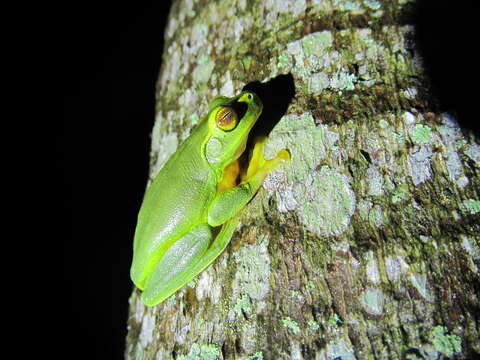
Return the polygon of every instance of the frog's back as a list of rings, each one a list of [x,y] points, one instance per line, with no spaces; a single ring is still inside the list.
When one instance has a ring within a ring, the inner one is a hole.
[[[171,157],[157,175],[146,193],[139,213],[134,242],[134,256],[131,271],[131,278],[139,288],[143,288],[145,278],[153,269],[168,248],[178,239],[194,227],[202,223],[206,223],[208,207],[215,193],[216,187],[215,174],[201,154],[197,138],[188,138],[178,149],[176,153]]]

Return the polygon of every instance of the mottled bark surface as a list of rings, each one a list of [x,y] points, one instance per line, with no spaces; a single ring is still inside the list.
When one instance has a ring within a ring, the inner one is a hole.
[[[267,157],[286,146],[292,153],[292,163],[269,176],[262,189],[242,213],[242,221],[226,251],[202,274],[160,305],[146,309],[135,290],[131,297],[126,356],[132,359],[404,359],[472,358],[480,353],[479,330],[479,195],[480,147],[474,136],[459,127],[453,114],[439,113],[431,102],[410,19],[412,5],[410,1],[338,0],[203,1],[185,0],[174,2],[166,34],[165,56],[158,83],[157,119],[152,134],[152,177],[187,136],[216,94],[232,96],[250,81],[267,82],[282,74],[292,74],[296,95],[268,138]]]

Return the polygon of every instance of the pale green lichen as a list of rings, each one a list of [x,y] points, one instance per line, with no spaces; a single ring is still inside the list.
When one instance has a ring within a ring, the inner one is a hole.
[[[469,179],[464,174],[463,164],[458,152],[465,144],[465,139],[461,132],[461,130],[455,118],[451,114],[445,113],[441,115],[443,124],[438,129],[441,135],[444,146],[444,150],[442,154],[445,160],[445,164],[451,181],[456,183],[457,186],[464,187],[469,183]]]
[[[430,301],[433,299],[432,298],[428,290],[427,281],[427,276],[424,274],[409,274],[409,279],[411,283],[416,289],[421,296],[425,299]]]
[[[409,198],[410,194],[409,196],[408,185],[406,184],[402,184],[396,188],[392,193],[391,200],[394,203],[398,203],[405,200]]]
[[[383,315],[384,300],[385,302],[383,293],[380,289],[374,288],[368,288],[364,293],[361,298],[361,302],[365,311],[372,315]]]
[[[291,60],[293,59],[290,56],[285,54],[281,54],[278,58],[277,67],[282,68],[289,68],[293,65]]]
[[[212,60],[210,60],[203,63],[198,64],[193,71],[192,76],[193,80],[197,87],[200,86],[205,83],[209,80],[212,74],[213,70],[215,66],[215,62]]]
[[[193,89],[187,88],[178,98],[178,102],[179,112],[176,114],[177,118],[181,120],[181,124],[183,125],[185,119],[191,118],[191,115],[188,114],[195,114],[198,118],[198,113],[197,105],[199,102],[199,94]],[[192,113],[191,109],[196,109],[197,111]],[[173,117],[171,120],[175,120]]]
[[[416,186],[428,180],[431,176],[431,163],[433,155],[433,150],[431,144],[426,145],[420,146],[416,145],[415,147],[411,149],[408,159],[409,168],[409,172],[413,182]]]
[[[294,334],[298,334],[300,332],[300,328],[296,322],[289,317],[286,317],[282,319],[283,326],[291,330]]]
[[[192,288],[196,288],[196,287],[198,283],[198,276],[196,276],[191,280],[186,284],[186,285]]]
[[[155,328],[155,316],[149,311],[144,315],[139,336],[139,342],[144,348],[153,341],[153,336]]]
[[[320,94],[324,89],[329,88],[339,91],[346,90],[353,90],[358,80],[356,75],[347,71],[347,67],[342,67],[340,63],[340,52],[332,50],[333,38],[332,32],[328,31],[323,31],[310,34],[300,39],[289,43],[284,51],[278,57],[276,63],[278,70],[282,73],[290,72],[299,77],[301,83],[307,85],[308,93]]]
[[[466,212],[473,215],[480,212],[480,201],[475,199],[468,199],[464,201],[463,202],[463,206]]]
[[[195,342],[191,347],[188,355],[182,355],[177,358],[177,360],[217,360],[220,356],[221,353],[219,345],[212,344],[204,345],[206,344],[199,345]]]
[[[197,113],[193,113],[192,115],[191,113],[190,120],[191,126],[193,126],[197,124],[200,118],[199,117]]]
[[[240,341],[242,345],[242,347],[246,353],[251,353],[255,351],[256,350],[256,346],[258,334],[257,331],[257,327],[254,323],[250,322],[245,322],[242,327],[240,334]]]
[[[301,293],[297,290],[292,290],[291,293],[291,297],[293,298],[297,298],[301,296]]]
[[[416,143],[426,143],[430,141],[432,137],[432,131],[430,127],[422,124],[416,124],[412,131],[412,140]]]
[[[345,360],[356,360],[353,348],[351,344],[347,344],[343,338],[339,338],[332,341],[327,344],[326,349],[326,355],[328,360],[340,359]]]
[[[415,88],[409,88],[407,89],[402,91],[403,94],[406,98],[411,100],[415,98],[418,94],[418,90]]]
[[[465,250],[473,259],[477,260],[480,256],[480,251],[479,246],[475,241],[471,241],[467,236],[462,235],[462,246]]]
[[[197,23],[191,27],[190,41],[190,45],[189,50],[194,54],[202,54],[203,57],[204,52],[200,52],[199,50],[204,48],[207,45],[208,41],[209,25],[202,23]]]
[[[385,259],[385,269],[388,277],[390,281],[394,282],[399,281],[408,270],[408,265],[405,261],[403,257],[399,256],[390,256]]]
[[[373,10],[377,10],[381,8],[381,3],[379,1],[373,0],[363,0],[363,3],[369,8]]]
[[[173,306],[173,305],[176,301],[176,293],[173,294],[167,298],[166,303],[167,306]]]
[[[461,135],[461,131],[457,121],[451,114],[447,113],[442,113],[441,118],[443,124],[437,128],[440,133],[447,143],[451,143],[458,139]]]
[[[313,281],[309,280],[309,282],[308,280],[305,286],[306,289],[310,290],[315,288]]]
[[[461,245],[462,247],[469,256],[467,256],[468,265],[472,272],[477,273],[478,273],[478,260],[480,257],[480,250],[479,246],[476,241],[467,237],[468,236],[462,236],[462,241]]]
[[[366,272],[367,278],[371,283],[375,284],[379,284],[380,282],[380,274],[378,268],[378,264],[373,254],[370,250],[369,255],[369,259],[366,265]]]
[[[301,43],[304,53],[305,57],[317,56],[321,55],[321,52],[327,49],[332,46],[333,41],[333,37],[331,32],[327,31],[321,31],[323,32],[318,32],[310,34],[301,39]]]
[[[308,328],[309,330],[313,332],[317,331],[320,327],[320,325],[314,320],[310,320],[307,322]]]
[[[363,220],[368,221],[369,217],[369,212],[373,205],[371,201],[363,199],[361,199],[357,204],[357,209],[359,214]]]
[[[383,222],[383,211],[380,205],[376,205],[370,210],[369,215],[369,220],[375,227],[379,227],[382,226]]]
[[[222,96],[233,97],[235,94],[234,85],[232,81],[231,75],[229,71],[228,71],[223,75],[222,80],[223,84],[220,90],[220,94],[224,95]]]
[[[463,164],[458,153],[455,151],[448,152],[448,150],[445,155],[447,158],[446,165],[450,180],[456,183],[459,187],[464,187],[469,183],[469,179],[464,175],[463,170]]]
[[[401,144],[405,142],[405,138],[404,134],[400,133],[396,132],[398,133],[394,133],[394,137],[397,142],[397,143]]]
[[[462,351],[462,342],[460,337],[454,334],[447,334],[447,329],[442,326],[435,326],[430,333],[430,340],[436,350],[449,357]]]
[[[244,68],[247,72],[250,68],[253,60],[252,56],[246,56],[242,58],[242,63],[244,67]]]
[[[270,259],[267,248],[268,244],[268,238],[264,236],[264,237],[258,239],[256,244],[244,246],[234,254],[237,265],[237,271],[235,275],[234,286],[234,292],[247,294],[251,299],[260,300],[265,297],[269,290],[270,264]]]
[[[302,354],[301,343],[293,339],[290,340],[289,356],[284,359],[297,359],[299,360],[303,358]]]
[[[323,72],[319,72],[321,73],[316,73],[311,75],[307,81],[307,87],[309,91],[310,92],[314,94],[320,94],[322,91],[330,86],[330,80],[327,74]]]
[[[195,291],[198,301],[202,301],[205,297],[211,293],[212,289],[212,283],[213,279],[208,270],[201,272],[200,275],[196,278],[198,278],[198,282]]]
[[[361,11],[362,10],[361,3],[360,1],[348,0],[332,0],[334,6],[342,11],[357,12]]]
[[[269,140],[265,148],[265,158],[273,158],[280,149],[286,148],[290,151],[292,158],[289,165],[278,169],[286,174],[289,183],[299,180],[304,179],[311,170],[315,169],[326,156],[327,151],[332,143],[331,137],[332,133],[326,126],[316,126],[315,121],[311,113],[307,112],[300,115],[290,114],[283,116],[280,121],[269,136]],[[268,187],[268,181],[265,185]]]
[[[266,8],[261,10],[264,10],[264,15],[267,27],[271,27],[279,21],[276,19],[284,13],[285,13],[294,18],[305,12],[306,6],[306,0],[285,0],[281,1],[264,1],[260,3]]]
[[[427,344],[423,344],[417,348],[415,348],[415,352],[411,352],[406,355],[405,360],[442,360],[439,355],[440,355],[438,351],[434,349],[433,345]]]
[[[253,22],[253,18],[250,16],[237,16],[239,17],[235,17],[233,33],[235,38],[235,42],[240,42],[243,34],[246,33],[248,34],[251,30],[251,29]]]
[[[428,243],[429,239],[429,237],[424,235],[420,235],[419,237],[422,242],[427,243]]]
[[[261,360],[265,359],[263,358],[263,354],[260,350],[260,352],[257,352],[252,355],[251,355],[246,359],[249,360]]]
[[[369,186],[369,195],[380,196],[384,194],[383,185],[383,179],[382,175],[379,170],[375,167],[372,166],[367,169],[367,179]]]
[[[344,71],[338,71],[330,80],[330,87],[335,89],[342,90],[354,90],[355,88],[355,84],[357,81],[357,77],[353,74],[348,73]]]
[[[388,56],[385,51],[385,47],[381,44],[376,42],[371,36],[372,34],[371,29],[365,29],[361,34],[363,35],[361,39],[363,43],[364,48],[364,52],[366,59],[371,60],[368,62],[373,63],[377,62],[379,57]],[[371,71],[372,75],[376,75],[378,76],[375,72]]]
[[[133,310],[134,316],[134,320],[136,324],[140,324],[142,321],[144,313],[148,311],[149,308],[144,306],[143,302],[141,301],[140,300],[139,294],[137,292],[133,292],[132,296],[130,297],[129,302],[130,306],[133,303],[135,307],[134,312]]]
[[[479,145],[475,143],[473,144],[467,145],[464,151],[464,153],[478,165],[480,165],[480,145]]]
[[[362,141],[361,148],[370,154],[370,160],[372,165],[380,168],[393,165],[394,164],[387,164],[385,156],[383,156],[385,149],[385,145],[381,135],[374,131],[368,131],[364,136],[361,141]]]
[[[296,210],[300,218],[309,230],[321,235],[338,235],[345,231],[355,208],[355,196],[351,188],[348,178],[344,175],[327,167],[317,169],[320,162],[326,155],[327,151],[333,156],[337,156],[339,149],[339,134],[330,130],[325,125],[315,126],[314,120],[311,114],[307,113],[299,116],[293,114],[283,117],[280,122],[271,134],[265,150],[265,156],[270,159],[281,148],[288,148],[293,156],[290,165],[281,168],[276,174],[283,174],[283,176],[269,176],[263,185],[270,193],[274,192],[278,200],[277,204],[280,212]],[[305,199],[301,204],[297,199]]]
[[[329,326],[334,327],[338,326],[341,322],[341,320],[337,313],[333,313],[328,320],[327,323]]]
[[[415,121],[416,117],[413,113],[406,111],[401,116],[403,120],[407,126],[413,124]]]
[[[387,120],[383,119],[382,118],[379,122],[379,124],[380,128],[384,129],[388,127],[389,126],[389,122]]]
[[[327,167],[322,167],[319,171],[315,171],[309,174],[305,180],[304,186],[295,188],[302,191],[296,195],[305,200],[297,210],[300,219],[309,230],[320,235],[336,236],[344,232],[350,223],[350,219],[355,209],[355,196],[348,180],[344,175],[334,170]]]
[[[237,301],[234,307],[234,309],[235,313],[239,316],[245,313],[249,314],[252,313],[252,309],[250,303],[249,297],[245,295],[242,295]]]

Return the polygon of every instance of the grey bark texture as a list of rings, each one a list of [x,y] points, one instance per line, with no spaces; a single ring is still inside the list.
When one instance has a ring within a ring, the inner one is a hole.
[[[173,3],[166,33],[164,56],[157,88],[157,118],[152,134],[151,171],[152,178],[206,111],[209,103],[218,94],[233,96],[251,81],[267,82],[282,74],[292,74],[296,96],[269,136],[266,157],[272,157],[280,148],[289,148],[293,161],[269,176],[254,200],[242,211],[242,221],[226,251],[206,270],[163,303],[149,309],[140,302],[138,289],[131,295],[126,350],[127,359],[345,359],[467,359],[480,355],[479,325],[480,147],[474,135],[459,127],[453,114],[439,113],[429,101],[429,89],[414,40],[414,27],[409,23],[410,1],[340,0],[252,0],[228,1],[180,0]]]

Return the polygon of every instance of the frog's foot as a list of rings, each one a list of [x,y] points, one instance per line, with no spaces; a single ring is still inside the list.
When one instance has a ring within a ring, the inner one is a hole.
[[[255,143],[252,156],[249,164],[247,172],[245,176],[242,180],[242,182],[249,182],[254,179],[254,182],[260,182],[259,186],[268,174],[269,173],[277,168],[281,164],[288,164],[290,160],[290,154],[288,150],[284,149],[280,150],[274,158],[270,160],[266,160],[263,155],[264,149],[265,144],[267,140],[267,137],[258,137],[254,139]]]
[[[290,159],[290,154],[286,149],[281,150],[277,153],[276,157],[270,160],[265,160],[263,153],[264,145],[267,138],[261,138],[256,140],[252,156],[246,173],[242,174],[240,184],[224,192],[219,192],[212,202],[208,212],[208,224],[213,227],[221,225],[236,215],[253,197],[261,186],[263,181],[269,172],[273,171],[278,165],[288,163]]]

